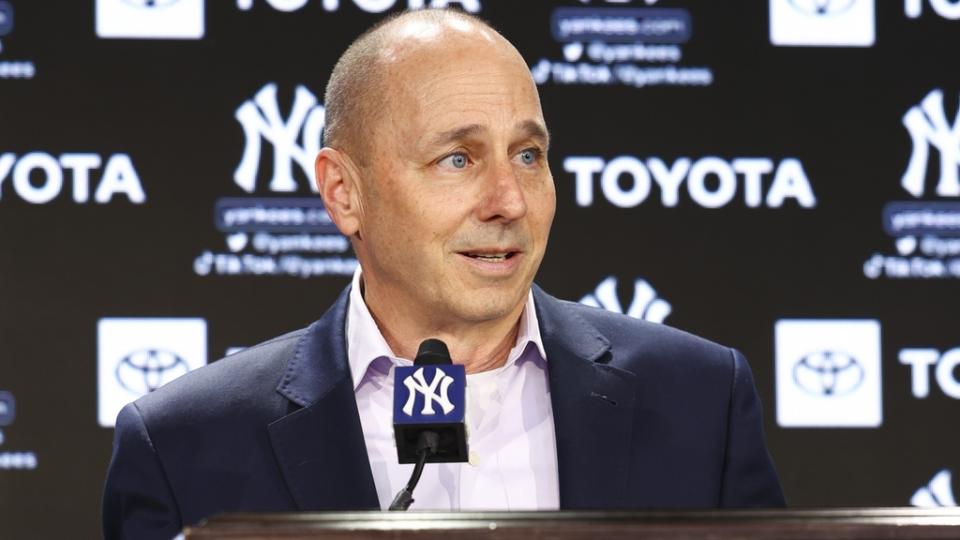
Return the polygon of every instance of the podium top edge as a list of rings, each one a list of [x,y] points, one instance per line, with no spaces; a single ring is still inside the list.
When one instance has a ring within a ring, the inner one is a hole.
[[[494,529],[568,523],[611,523],[644,525],[695,524],[702,525],[732,523],[770,525],[802,522],[807,524],[834,525],[939,527],[960,527],[960,508],[834,508],[830,509],[775,509],[616,511],[475,512],[433,512],[421,511],[399,512],[369,511],[274,513],[232,513],[215,516],[199,526],[204,529],[230,529],[253,526],[276,528],[288,526],[297,528],[355,530]]]

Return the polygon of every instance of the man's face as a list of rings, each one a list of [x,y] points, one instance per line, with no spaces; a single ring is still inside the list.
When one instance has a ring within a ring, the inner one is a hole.
[[[487,321],[518,314],[543,256],[555,208],[555,189],[546,158],[548,140],[536,89],[524,62],[501,41],[457,38],[427,47],[418,43],[419,51],[399,50],[386,72],[388,107],[370,134],[361,190],[362,213],[358,251],[363,263],[367,299],[376,314],[414,313],[440,325]]]

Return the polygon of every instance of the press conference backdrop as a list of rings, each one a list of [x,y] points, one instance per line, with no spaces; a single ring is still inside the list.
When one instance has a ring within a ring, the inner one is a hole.
[[[960,392],[960,336],[957,332],[960,279],[960,70],[960,0],[779,0],[739,2],[664,0],[567,0],[558,2],[403,0],[0,0],[0,528],[2,537],[94,537],[98,532],[99,496],[111,449],[113,419],[123,404],[190,370],[318,318],[348,282],[356,261],[347,241],[332,226],[311,184],[311,162],[322,143],[324,85],[335,60],[353,38],[390,11],[450,4],[491,21],[524,54],[540,92],[553,143],[550,155],[559,209],[538,283],[557,296],[688,330],[744,351],[751,363],[765,407],[769,443],[792,506],[953,505],[960,451],[956,422]]]

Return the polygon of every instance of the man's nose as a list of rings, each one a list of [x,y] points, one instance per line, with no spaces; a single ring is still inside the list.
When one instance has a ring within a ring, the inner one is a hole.
[[[511,162],[498,164],[490,169],[484,180],[484,193],[481,205],[479,209],[479,218],[483,221],[512,221],[523,217],[527,211],[526,197],[521,184],[521,180]]]

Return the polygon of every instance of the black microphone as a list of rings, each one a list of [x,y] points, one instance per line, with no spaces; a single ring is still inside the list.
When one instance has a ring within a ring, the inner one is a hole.
[[[418,482],[425,463],[468,462],[468,451],[465,425],[466,377],[464,365],[453,365],[447,346],[441,340],[427,339],[421,343],[413,366],[395,367],[394,388],[394,430],[399,464],[417,463],[406,487],[398,493],[389,510],[405,510],[413,503],[412,493]]]
[[[443,341],[436,339],[427,339],[422,342],[420,346],[416,357],[414,361],[414,366],[427,365],[446,365],[453,364],[447,346]]]

